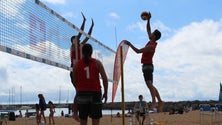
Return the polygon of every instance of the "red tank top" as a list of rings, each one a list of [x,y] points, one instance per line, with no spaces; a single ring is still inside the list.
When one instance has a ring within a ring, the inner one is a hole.
[[[97,65],[96,59],[92,58],[90,58],[90,61],[89,65],[86,65],[83,58],[78,61],[78,65],[76,70],[77,78],[77,90],[78,92],[83,91],[88,91],[101,92],[101,87],[99,77],[99,73]]]
[[[141,63],[144,64],[153,64],[153,58],[155,51],[155,50],[150,52],[146,52],[142,53]],[[155,43],[148,42],[145,47],[146,47],[150,45],[154,45],[155,49],[157,45],[157,42],[153,42]]]

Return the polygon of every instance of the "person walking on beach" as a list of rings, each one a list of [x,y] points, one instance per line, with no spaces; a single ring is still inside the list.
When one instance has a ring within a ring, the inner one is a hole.
[[[77,36],[72,36],[71,39],[71,44],[72,42],[70,49],[71,66],[71,70],[70,75],[71,81],[76,91],[76,87],[73,81],[73,65],[80,59],[81,59],[82,55],[81,57],[81,46],[87,42],[89,38],[87,37],[85,37],[85,38],[81,43],[80,40],[82,34],[80,31]],[[78,116],[78,111],[76,101],[76,96],[75,94],[74,104],[72,108],[73,112],[73,118],[78,121],[79,121]],[[85,25],[85,23],[86,19],[83,13],[82,12],[83,20],[80,30],[81,29],[83,32]],[[94,22],[92,18],[92,24],[88,32],[88,35],[91,35],[94,25]]]
[[[37,125],[40,125],[41,121],[40,109],[39,104],[35,104],[36,112],[36,119]]]
[[[22,118],[23,117],[22,114],[21,110],[19,110],[19,118]]]
[[[49,114],[49,123],[50,125],[52,120],[52,124],[56,124],[55,123],[54,117],[55,109],[54,105],[52,101],[49,101],[48,104],[50,113]]]
[[[148,88],[149,88],[151,95],[152,99],[152,103],[151,107],[154,108],[157,106],[156,97],[158,100],[158,112],[162,112],[163,104],[163,102],[160,96],[158,91],[154,85],[153,84],[153,73],[154,69],[153,62],[153,58],[157,44],[157,42],[156,41],[160,39],[161,35],[161,32],[158,30],[157,29],[152,32],[151,34],[151,30],[150,23],[151,14],[152,13],[148,12],[146,14],[147,23],[146,27],[149,40],[147,44],[143,48],[139,49],[137,48],[128,41],[125,43],[128,45],[137,53],[142,53],[141,64],[142,62],[142,68],[144,79]]]
[[[77,94],[77,104],[79,112],[80,124],[81,125],[87,125],[87,120],[89,116],[92,120],[92,125],[99,125],[100,121],[100,119],[102,116],[102,102],[103,98],[105,104],[107,100],[108,82],[107,75],[106,76],[105,70],[102,63],[94,58],[91,57],[93,52],[93,47],[89,44],[84,44],[82,48],[82,50],[83,58],[81,59],[75,64],[74,69],[75,69],[73,73],[74,83],[76,84]],[[100,82],[100,76],[101,76],[103,83],[102,81],[103,89],[103,95],[102,92]]]
[[[45,125],[47,123],[46,120],[45,114],[44,113],[46,109],[47,105],[45,101],[45,99],[43,95],[44,94],[38,94],[39,102],[40,113],[40,117],[42,117],[44,121]]]
[[[61,114],[61,116],[64,117],[64,111],[62,109]]]
[[[146,114],[148,111],[148,105],[146,101],[143,101],[143,96],[141,95],[138,96],[139,100],[139,101],[135,103],[134,107],[134,111],[136,114],[136,118],[139,123],[139,125],[144,125],[145,117],[146,119]],[[142,116],[142,122],[141,122],[139,117]]]

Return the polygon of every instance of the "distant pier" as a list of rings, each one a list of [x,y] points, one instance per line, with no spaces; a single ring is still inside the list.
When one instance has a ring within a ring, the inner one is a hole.
[[[7,104],[0,104],[0,110],[20,110],[31,109],[35,109],[35,104],[9,104],[11,105]],[[58,108],[67,108],[71,110],[72,104],[74,103],[54,103],[55,107]]]

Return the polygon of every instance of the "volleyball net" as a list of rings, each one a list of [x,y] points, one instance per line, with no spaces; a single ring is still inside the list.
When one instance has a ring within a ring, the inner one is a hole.
[[[88,43],[92,45],[94,50],[93,57],[100,60],[104,66],[110,82],[113,78],[113,69],[114,65],[115,51],[106,46],[80,29],[60,15],[53,10],[48,7],[38,0],[0,0],[0,51],[1,51],[21,57],[32,60],[47,64],[68,70],[70,70],[70,48],[71,44],[70,40],[71,36],[76,35],[80,32],[83,34],[81,38],[82,41],[85,37],[89,37]]]

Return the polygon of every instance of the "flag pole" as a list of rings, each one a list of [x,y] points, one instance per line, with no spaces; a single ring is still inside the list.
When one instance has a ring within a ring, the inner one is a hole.
[[[221,104],[222,102],[222,84],[220,83],[219,98],[218,102],[219,101]]]
[[[121,85],[122,89],[121,87],[122,97],[122,125],[125,125],[125,107],[124,92],[124,80],[123,65],[123,51],[122,53],[123,49],[123,46],[121,46],[120,49],[120,55],[121,69]]]

